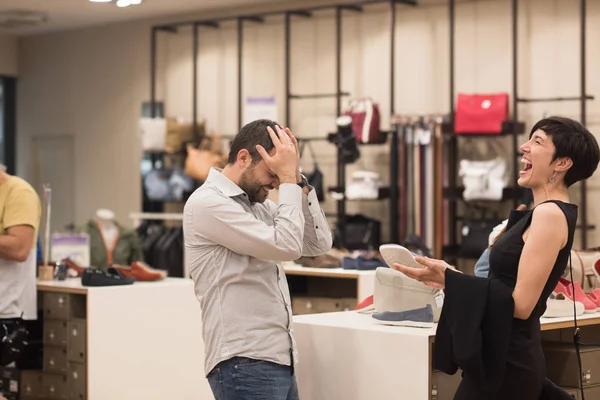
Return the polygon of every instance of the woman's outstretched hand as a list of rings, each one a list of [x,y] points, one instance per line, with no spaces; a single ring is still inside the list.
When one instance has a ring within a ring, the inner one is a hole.
[[[393,264],[393,268],[403,273],[407,276],[434,288],[442,289],[445,285],[445,271],[447,268],[456,269],[444,261],[426,257],[416,256],[415,259],[418,263],[424,266],[424,268],[418,268],[408,267],[397,263]]]

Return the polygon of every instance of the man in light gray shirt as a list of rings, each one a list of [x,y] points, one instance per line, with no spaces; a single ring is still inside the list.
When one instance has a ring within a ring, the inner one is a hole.
[[[297,400],[299,396],[294,371],[294,363],[299,359],[291,328],[292,313],[286,276],[281,262],[292,261],[303,256],[317,256],[331,250],[332,235],[314,190],[299,172],[299,154],[297,140],[288,129],[281,129],[274,121],[258,120],[244,126],[232,142],[228,163],[223,170],[211,169],[206,182],[191,195],[184,208],[184,230],[186,261],[195,284],[195,292],[201,306],[205,347],[205,372],[216,400],[249,399]],[[269,190],[279,188],[278,205],[267,199]]]

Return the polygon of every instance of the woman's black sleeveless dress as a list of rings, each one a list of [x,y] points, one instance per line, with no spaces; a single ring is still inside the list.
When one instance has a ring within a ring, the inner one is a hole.
[[[489,399],[488,395],[482,394],[477,383],[470,380],[466,373],[463,378],[455,396],[455,400],[539,400],[546,373],[546,365],[541,343],[540,318],[546,310],[546,301],[556,286],[568,263],[573,241],[577,218],[578,207],[572,204],[554,200],[549,200],[561,208],[566,217],[568,224],[568,241],[565,247],[560,250],[556,261],[531,316],[527,320],[513,319],[507,363],[503,383],[496,399]],[[530,224],[533,210],[525,211],[512,210],[510,215],[505,233],[492,246],[490,253],[490,268],[489,279],[496,279],[513,289],[516,283],[519,262],[524,244],[522,236]]]

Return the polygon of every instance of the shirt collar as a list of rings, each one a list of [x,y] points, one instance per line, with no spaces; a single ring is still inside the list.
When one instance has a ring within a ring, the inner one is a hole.
[[[230,197],[234,197],[242,195],[245,193],[241,188],[227,177],[222,174],[222,169],[213,167],[210,168],[209,174],[206,180],[206,183],[210,183],[216,187],[220,191],[225,195]]]

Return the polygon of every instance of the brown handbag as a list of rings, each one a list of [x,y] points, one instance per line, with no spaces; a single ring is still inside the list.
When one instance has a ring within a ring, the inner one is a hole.
[[[191,143],[198,144],[205,136],[205,121],[200,119],[197,123],[197,132],[195,135],[192,123],[184,124],[178,123],[175,119],[169,118],[167,121],[167,128],[165,144],[165,151],[168,153],[178,153],[184,150],[184,146]]]
[[[202,140],[198,148],[196,148],[189,144],[187,146],[187,155],[185,163],[185,173],[192,178],[197,180],[204,181],[207,179],[211,167],[223,168],[226,164],[227,160],[227,156],[223,152],[221,146],[221,140],[218,134],[214,134]]]

